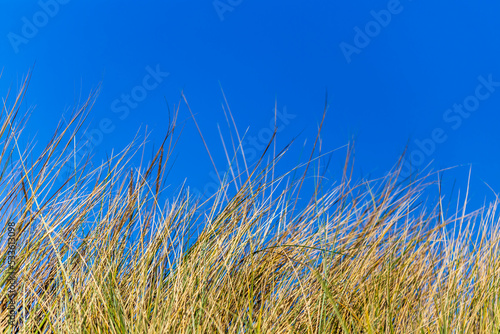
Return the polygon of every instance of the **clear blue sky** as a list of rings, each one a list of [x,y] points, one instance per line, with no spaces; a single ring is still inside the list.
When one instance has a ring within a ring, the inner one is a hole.
[[[500,116],[500,3],[493,1],[430,1],[426,0],[277,2],[240,0],[194,1],[164,0],[139,2],[57,0],[1,2],[0,21],[0,41],[2,76],[0,86],[2,92],[16,86],[36,61],[25,107],[36,106],[26,133],[42,142],[48,138],[62,114],[102,82],[101,93],[90,115],[89,129],[106,129],[101,142],[92,149],[97,160],[113,149],[122,149],[133,137],[140,125],[152,130],[151,141],[158,143],[167,130],[167,104],[176,105],[183,89],[222,171],[226,165],[216,125],[226,130],[219,81],[222,86],[241,132],[248,128],[254,142],[247,145],[258,153],[272,118],[275,100],[282,115],[282,126],[277,145],[283,145],[301,132],[297,148],[285,162],[294,165],[303,142],[307,138],[306,148],[310,149],[323,111],[325,92],[329,94],[329,112],[324,126],[323,150],[336,149],[356,137],[356,170],[358,174],[380,176],[394,165],[408,142],[415,162],[421,167],[430,163],[434,170],[457,165],[461,167],[444,175],[450,185],[456,178],[461,188],[465,186],[470,164],[472,168],[472,198],[478,204],[491,193],[485,183],[500,192],[500,132],[498,128]],[[202,189],[211,182],[211,164],[187,110],[184,106],[179,119],[187,122],[178,149],[178,156],[170,182],[175,184],[187,177],[189,185]],[[332,171],[342,164],[345,151],[339,151],[332,156]],[[333,171],[329,176],[333,180],[340,175]]]

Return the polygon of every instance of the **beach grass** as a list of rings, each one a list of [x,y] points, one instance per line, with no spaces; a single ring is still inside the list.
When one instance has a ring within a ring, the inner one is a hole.
[[[235,132],[227,147],[227,157],[232,167],[221,179],[220,187],[214,195],[203,199],[195,197],[186,185],[175,186],[175,195],[165,196],[176,140],[183,140],[176,125],[179,107],[173,111],[169,130],[161,146],[151,155],[144,153],[145,142],[137,141],[97,166],[89,160],[76,163],[78,134],[82,132],[94,95],[75,109],[72,118],[62,122],[44,149],[35,149],[23,139],[27,118],[18,111],[28,83],[28,78],[15,96],[6,96],[0,122],[0,215],[3,226],[0,253],[1,329],[5,333],[382,333],[500,333],[500,232],[496,201],[470,213],[465,207],[466,197],[453,209],[439,197],[433,202],[426,199],[425,192],[429,187],[439,188],[438,172],[424,177],[401,178],[399,164],[382,178],[373,180],[355,179],[352,175],[352,147],[347,148],[344,171],[335,182],[326,183],[322,174],[319,132],[308,160],[279,174],[275,167],[288,149],[277,151],[272,138],[259,162],[247,164],[240,150],[242,134]],[[9,271],[8,221],[14,224],[15,256]],[[14,308],[9,308],[9,287],[15,285]],[[132,166],[131,159],[141,157],[141,166]]]

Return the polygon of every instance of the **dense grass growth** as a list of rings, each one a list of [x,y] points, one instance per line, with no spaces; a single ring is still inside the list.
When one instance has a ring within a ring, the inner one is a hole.
[[[499,248],[500,238],[496,202],[469,216],[461,207],[450,211],[442,201],[426,203],[421,192],[432,183],[425,180],[398,180],[398,167],[381,180],[355,182],[351,176],[351,162],[348,154],[344,174],[334,186],[323,187],[321,171],[318,167],[319,138],[309,162],[278,175],[274,167],[283,152],[276,152],[272,141],[268,147],[267,157],[248,167],[239,152],[240,134],[236,133],[228,146],[236,156],[228,153],[228,160],[234,163],[216,195],[203,203],[182,187],[173,198],[165,199],[162,193],[168,183],[169,162],[177,139],[174,113],[170,130],[162,145],[143,168],[131,168],[128,162],[135,153],[144,156],[144,145],[132,146],[97,167],[89,162],[73,164],[78,147],[76,139],[92,99],[75,111],[74,117],[61,125],[45,149],[34,156],[31,147],[21,147],[21,131],[26,121],[17,114],[26,83],[17,97],[5,102],[0,125],[0,214],[4,227],[0,254],[2,298],[0,327],[9,333],[7,301],[7,221],[15,221],[17,297],[15,327],[19,333],[497,333],[500,328],[500,267]],[[315,174],[310,200],[299,196],[311,183],[303,180]],[[61,167],[74,166],[73,172]]]

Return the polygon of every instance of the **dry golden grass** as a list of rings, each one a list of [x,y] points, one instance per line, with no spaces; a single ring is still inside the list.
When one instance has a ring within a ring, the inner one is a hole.
[[[469,216],[459,208],[450,215],[439,200],[434,206],[421,204],[422,191],[430,184],[425,180],[398,182],[398,168],[381,180],[357,182],[351,179],[349,154],[341,183],[326,190],[320,185],[321,175],[317,174],[315,190],[309,202],[297,199],[308,171],[317,169],[313,153],[308,163],[278,176],[274,167],[281,154],[272,154],[270,163],[244,167],[245,161],[230,172],[215,195],[204,204],[183,188],[170,200],[162,199],[169,159],[176,142],[175,114],[166,140],[145,168],[130,169],[128,162],[138,150],[133,145],[96,168],[89,163],[77,166],[71,175],[62,174],[62,166],[73,161],[75,136],[81,127],[92,99],[83,104],[66,126],[61,126],[45,149],[34,158],[30,147],[20,147],[19,139],[24,122],[17,115],[27,81],[17,97],[4,107],[0,124],[1,153],[0,158],[0,213],[2,222],[16,222],[17,305],[14,332],[25,333],[498,333],[500,328],[500,266],[499,249],[500,237],[496,202]],[[3,269],[0,284],[2,289],[1,326],[4,333],[10,333],[7,312],[7,271]],[[7,240],[2,238],[0,265],[7,267]],[[231,146],[237,154],[240,137],[238,133]],[[60,185],[56,180],[62,176],[67,181]],[[475,226],[479,233],[471,233]]]

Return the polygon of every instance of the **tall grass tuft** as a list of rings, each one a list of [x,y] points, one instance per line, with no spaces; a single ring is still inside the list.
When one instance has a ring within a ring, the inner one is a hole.
[[[175,110],[167,136],[148,162],[143,143],[134,143],[96,167],[90,161],[76,163],[77,139],[93,101],[93,96],[74,111],[72,119],[62,122],[45,148],[39,152],[21,138],[27,120],[19,115],[19,108],[26,89],[28,78],[15,97],[5,99],[0,124],[0,215],[3,236],[7,236],[7,222],[15,222],[16,255],[15,259],[16,297],[14,326],[9,325],[8,304],[7,238],[3,237],[0,250],[1,328],[4,333],[396,333],[498,333],[500,329],[500,233],[496,202],[471,214],[459,207],[450,214],[441,200],[425,204],[423,191],[434,183],[427,178],[400,181],[398,166],[381,180],[353,180],[351,155],[347,154],[344,173],[337,184],[326,187],[318,164],[321,144],[319,134],[309,161],[280,174],[275,167],[285,150],[278,153],[272,139],[259,163],[248,165],[241,153],[241,137],[237,132],[228,146],[234,151],[226,156],[232,167],[226,175],[221,175],[220,189],[206,201],[195,198],[184,185],[169,199],[165,195],[172,154],[178,138],[176,122],[179,108]],[[138,167],[131,167],[130,159],[139,154],[143,163]],[[312,173],[314,181],[312,191],[308,179]]]

